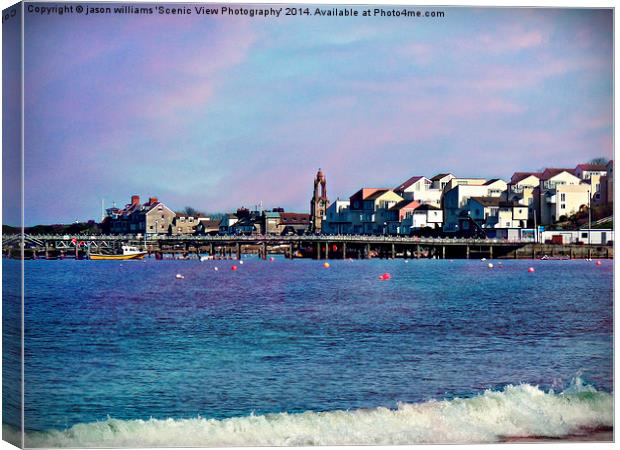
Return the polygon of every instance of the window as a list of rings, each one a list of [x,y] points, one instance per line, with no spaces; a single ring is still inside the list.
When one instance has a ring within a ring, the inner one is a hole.
[[[560,209],[566,209],[566,205],[563,203],[560,205]]]
[[[566,195],[565,193],[561,193],[560,198],[561,201],[566,201]]]
[[[582,239],[583,238],[587,238],[588,234],[589,233],[585,232],[581,234]]]

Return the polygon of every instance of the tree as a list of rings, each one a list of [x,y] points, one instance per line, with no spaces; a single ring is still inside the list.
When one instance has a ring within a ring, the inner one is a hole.
[[[596,157],[598,158],[594,158],[589,161],[589,164],[602,165],[606,165],[609,161],[607,158],[603,157]]]
[[[190,206],[186,206],[183,211],[182,211],[184,215],[194,217],[198,217],[196,216],[200,215],[200,212],[194,208]]]

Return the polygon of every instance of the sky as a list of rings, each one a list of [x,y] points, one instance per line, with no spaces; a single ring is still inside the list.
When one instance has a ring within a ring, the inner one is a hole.
[[[326,175],[329,199],[347,198],[362,187],[395,187],[411,176],[450,172],[463,177],[509,178],[513,172],[552,167],[571,167],[596,157],[613,158],[613,39],[611,9],[409,8],[445,11],[445,18],[339,17],[298,16],[277,18],[191,15],[42,15],[25,13],[25,224],[60,223],[100,218],[101,204],[123,206],[133,194],[157,197],[175,211],[190,206],[205,212],[222,212],[258,205],[308,213],[314,177],[319,166]]]

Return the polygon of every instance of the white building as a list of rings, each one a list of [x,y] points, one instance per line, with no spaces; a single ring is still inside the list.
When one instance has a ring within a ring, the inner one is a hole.
[[[507,187],[507,183],[503,180],[495,179],[493,180],[485,181],[481,184],[474,185],[470,184],[459,184],[445,193],[443,197],[443,230],[449,232],[455,232],[459,230],[459,216],[462,211],[466,209],[468,200],[472,197],[500,197]]]

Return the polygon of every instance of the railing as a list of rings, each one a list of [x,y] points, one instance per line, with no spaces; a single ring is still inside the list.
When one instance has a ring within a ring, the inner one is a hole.
[[[163,241],[167,242],[176,241],[183,242],[187,241],[198,242],[298,242],[302,241],[309,242],[349,242],[390,243],[451,244],[455,245],[478,244],[488,245],[493,244],[503,245],[508,244],[521,244],[534,243],[533,239],[462,238],[452,237],[416,237],[385,235],[292,235],[288,236],[268,235],[204,235],[187,235],[153,235],[146,238],[146,242],[156,242]],[[145,237],[141,235],[81,235],[26,235],[22,238],[26,240],[49,241],[105,241],[145,241]],[[21,239],[21,235],[2,235],[3,242]]]

